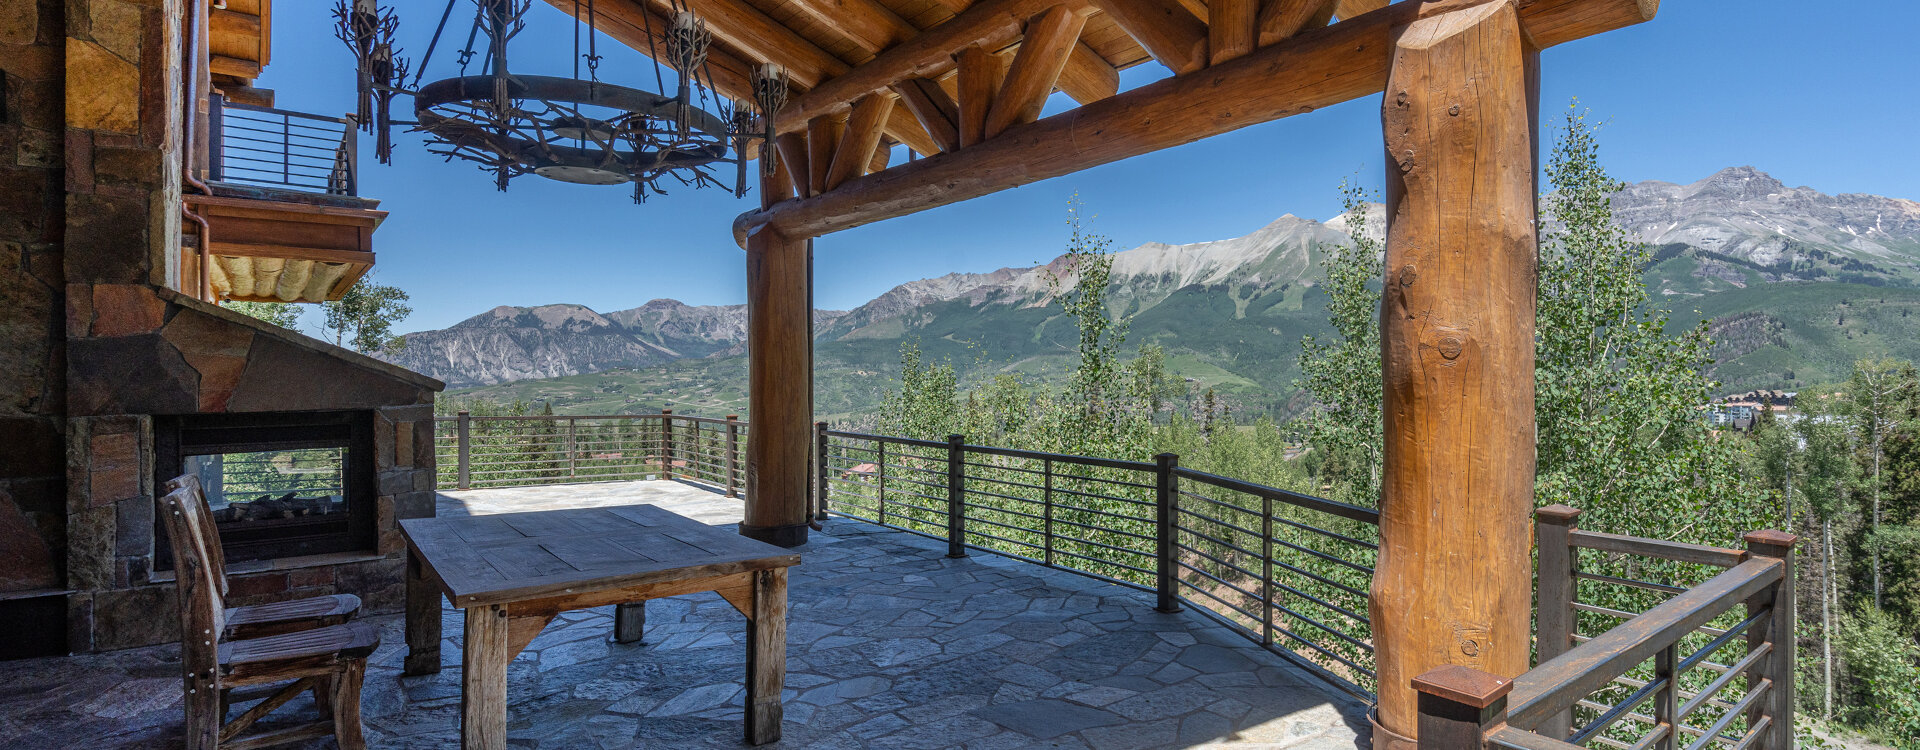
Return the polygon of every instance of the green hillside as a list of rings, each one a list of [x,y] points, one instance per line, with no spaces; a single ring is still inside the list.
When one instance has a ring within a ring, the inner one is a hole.
[[[1714,293],[1682,301],[1674,300],[1674,326],[1690,326],[1705,318],[1716,320],[1716,374],[1730,389],[1793,388],[1845,379],[1854,361],[1871,355],[1920,361],[1920,289],[1825,282],[1768,284]]]

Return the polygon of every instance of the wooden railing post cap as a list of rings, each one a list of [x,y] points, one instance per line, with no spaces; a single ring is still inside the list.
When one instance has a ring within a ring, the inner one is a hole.
[[[1539,522],[1571,526],[1582,512],[1578,509],[1562,504],[1553,504],[1536,509],[1536,517]]]
[[[729,414],[726,416],[726,420],[731,421],[737,421],[740,417],[736,414]]]
[[[1412,686],[1417,692],[1433,696],[1478,709],[1488,708],[1507,696],[1513,685],[1512,680],[1461,665],[1444,665],[1427,671],[1412,679]]]
[[[824,421],[817,421],[814,423],[817,428],[824,430],[829,426],[829,422],[822,420]]]
[[[663,415],[672,415],[674,411],[670,408],[663,408],[660,413]]]
[[[1155,459],[1158,464],[1165,465],[1172,465],[1177,463],[1178,455],[1174,453],[1161,453],[1155,455]]]
[[[1770,556],[1783,556],[1796,545],[1799,537],[1791,533],[1768,529],[1747,532],[1742,536],[1750,551],[1762,554],[1775,553]]]

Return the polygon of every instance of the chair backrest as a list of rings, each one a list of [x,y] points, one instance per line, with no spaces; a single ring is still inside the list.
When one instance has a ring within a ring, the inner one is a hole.
[[[173,550],[175,584],[178,594],[182,635],[182,663],[191,683],[195,675],[209,675],[217,669],[219,637],[225,626],[224,606],[198,524],[198,514],[191,512],[191,505],[203,502],[187,488],[183,487],[156,498],[156,511],[163,521]]]
[[[207,563],[213,572],[218,585],[217,590],[222,598],[229,594],[229,586],[226,575],[223,545],[220,540],[217,526],[205,497],[204,488],[197,474],[187,473],[168,481],[165,488],[169,491],[188,489],[195,501],[187,512],[193,514],[205,552]]]

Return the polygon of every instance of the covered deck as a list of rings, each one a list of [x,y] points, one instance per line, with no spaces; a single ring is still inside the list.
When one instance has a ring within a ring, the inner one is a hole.
[[[1153,594],[984,552],[953,560],[940,540],[837,517],[800,548],[805,562],[792,573],[784,737],[775,748],[1167,748],[1242,747],[1344,750],[1369,747],[1365,704],[1198,613],[1155,613]],[[509,739],[515,746],[540,748],[741,747],[743,620],[719,596],[709,593],[651,602],[644,645],[612,645],[613,608],[566,613],[509,666]],[[177,645],[0,663],[0,744],[19,747],[162,746],[181,732]],[[458,611],[447,608],[442,673],[402,678],[405,646],[400,615],[377,617],[384,637],[365,678],[364,709],[370,745],[389,748],[446,748],[459,744],[461,628]],[[649,502],[716,526],[741,521],[741,501],[680,481],[637,481],[441,492],[436,500],[441,517]],[[311,720],[314,708],[308,703],[285,712],[284,721]]]

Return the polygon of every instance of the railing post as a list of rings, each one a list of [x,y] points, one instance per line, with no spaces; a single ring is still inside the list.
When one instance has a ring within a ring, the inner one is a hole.
[[[958,434],[952,434],[947,437],[948,463],[948,493],[947,514],[948,558],[966,557],[964,502],[965,483],[964,468],[964,437]]]
[[[1763,678],[1771,681],[1770,692],[1748,709],[1747,723],[1751,728],[1764,717],[1772,722],[1753,747],[1757,750],[1790,750],[1794,745],[1795,671],[1795,587],[1793,549],[1798,540],[1796,535],[1773,530],[1761,530],[1744,535],[1750,557],[1779,559],[1782,564],[1782,579],[1750,597],[1746,603],[1748,617],[1764,609],[1769,610],[1769,616],[1750,627],[1747,634],[1749,652],[1763,644],[1771,644],[1771,652],[1749,669],[1746,678],[1748,689],[1752,690]]]
[[[738,497],[737,481],[738,465],[738,430],[739,426],[737,413],[727,415],[724,457],[724,468],[726,476],[726,496],[730,498]]]
[[[816,520],[827,520],[829,507],[828,423],[824,421],[815,422],[816,437],[815,450],[817,458]]]
[[[1044,563],[1049,566],[1054,565],[1054,542],[1053,463],[1050,457],[1043,460],[1043,537]]]
[[[1679,730],[1678,712],[1679,708],[1679,678],[1677,644],[1670,644],[1655,655],[1654,679],[1665,683],[1653,698],[1653,718],[1656,725],[1666,725],[1667,731],[1654,745],[1655,750],[1674,750]]]
[[[209,94],[209,113],[208,120],[209,146],[204,156],[208,161],[208,179],[213,181],[224,180],[223,138],[224,97],[218,94]]]
[[[1486,747],[1485,735],[1488,731],[1507,722],[1507,696],[1513,686],[1511,680],[1460,665],[1446,665],[1425,672],[1411,680],[1417,695],[1417,746],[1422,749],[1455,750]]]
[[[457,484],[458,488],[464,490],[470,488],[470,425],[471,417],[468,411],[462,410],[457,413],[457,461],[458,471]]]
[[[568,417],[567,447],[568,477],[573,478],[577,477],[577,419]]]
[[[885,442],[875,440],[877,459],[876,468],[877,518],[878,524],[885,525],[887,516],[886,507],[886,457]]]
[[[1177,595],[1177,569],[1175,563],[1176,536],[1177,490],[1175,474],[1178,458],[1175,454],[1163,453],[1156,456],[1156,509],[1157,599],[1156,610],[1165,613],[1179,612],[1181,608]]]
[[[661,470],[662,478],[668,480],[673,479],[673,459],[674,453],[673,414],[672,409],[662,409],[661,416]]]
[[[290,171],[291,163],[291,150],[290,115],[281,114],[283,130],[281,139],[283,176],[282,184],[291,185],[291,175]]]
[[[358,197],[358,186],[357,182],[358,170],[357,125],[349,117],[342,144],[345,151],[346,184],[345,185],[346,195]]]
[[[1263,646],[1273,643],[1274,614],[1273,603],[1273,496],[1262,493],[1262,548],[1261,629]]]
[[[1556,504],[1536,509],[1536,536],[1538,548],[1538,603],[1536,629],[1536,645],[1539,663],[1544,663],[1568,651],[1572,646],[1572,637],[1575,631],[1575,575],[1578,551],[1572,544],[1571,535],[1581,511],[1565,505]],[[1536,731],[1557,740],[1565,740],[1572,733],[1572,712],[1569,708],[1542,722]]]

